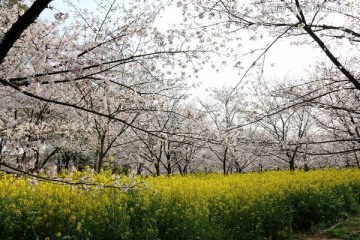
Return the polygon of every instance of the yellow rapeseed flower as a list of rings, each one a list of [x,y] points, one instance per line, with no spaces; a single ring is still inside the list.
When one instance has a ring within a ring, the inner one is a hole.
[[[79,232],[83,231],[82,230],[82,222],[78,222],[76,227],[76,231]]]

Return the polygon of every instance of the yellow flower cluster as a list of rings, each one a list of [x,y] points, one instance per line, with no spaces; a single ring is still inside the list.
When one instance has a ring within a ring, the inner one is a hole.
[[[285,171],[258,173],[236,174],[225,176],[218,174],[202,174],[182,176],[178,175],[143,178],[139,177],[113,175],[108,170],[96,175],[89,169],[84,172],[60,173],[57,178],[74,184],[63,184],[59,182],[39,181],[41,179],[14,176],[7,174],[0,175],[0,226],[2,237],[8,239],[28,238],[33,239],[67,239],[191,239],[288,239],[294,230],[308,228],[313,224],[328,221],[335,221],[347,212],[358,211],[360,203],[360,170],[352,169],[337,170],[333,169],[304,172],[289,172]]]

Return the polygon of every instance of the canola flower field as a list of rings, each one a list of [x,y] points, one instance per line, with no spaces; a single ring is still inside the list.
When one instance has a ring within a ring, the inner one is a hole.
[[[6,174],[0,174],[0,239],[179,239],[291,239],[293,232],[310,228],[317,224],[325,224],[334,222],[350,213],[358,212],[360,208],[360,169],[329,169],[306,172],[291,172],[283,171],[258,173],[236,174],[225,176],[218,174],[202,174],[182,176],[178,175],[143,178],[139,177],[114,175],[106,171],[96,174],[91,171],[66,173],[53,177],[59,181],[70,181],[74,184],[63,184],[59,182],[42,181],[36,178]]]

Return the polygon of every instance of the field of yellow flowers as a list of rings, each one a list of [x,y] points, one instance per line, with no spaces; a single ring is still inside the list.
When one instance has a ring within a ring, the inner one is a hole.
[[[59,174],[53,181],[42,181],[38,178],[0,174],[0,239],[291,239],[293,231],[306,229],[320,223],[324,224],[333,222],[353,212],[360,210],[360,170],[352,169],[335,170],[331,169],[306,172],[289,172],[285,171],[258,173],[236,174],[225,176],[218,174],[202,174],[182,176],[178,175],[142,178],[138,177],[113,175],[105,171],[98,175],[90,171]],[[73,184],[62,184],[63,180]]]

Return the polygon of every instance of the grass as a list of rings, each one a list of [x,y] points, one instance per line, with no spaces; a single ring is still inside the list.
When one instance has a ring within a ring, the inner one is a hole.
[[[346,219],[342,220],[331,226],[326,228],[323,227],[309,232],[296,233],[293,240],[360,240],[360,213],[356,213],[358,214],[349,215]]]
[[[355,215],[348,216],[350,217],[344,221],[340,222],[326,230],[325,231],[325,235],[334,238],[348,240],[360,240],[360,213]]]

